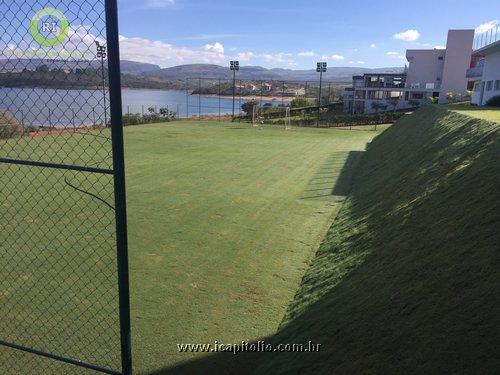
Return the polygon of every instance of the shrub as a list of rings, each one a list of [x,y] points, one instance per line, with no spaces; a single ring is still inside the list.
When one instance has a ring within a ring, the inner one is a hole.
[[[251,100],[242,104],[241,107],[242,111],[246,114],[247,117],[251,117],[253,114],[253,110],[254,106],[258,106],[259,102],[255,100]]]
[[[22,136],[24,132],[23,128],[19,122],[8,112],[4,110],[0,110],[0,139],[6,139],[18,137]]]
[[[497,107],[500,107],[500,96],[496,96],[491,98],[486,102],[487,107],[488,106]]]
[[[301,108],[305,107],[314,106],[315,102],[303,96],[298,96],[291,101],[291,107],[294,108]]]
[[[451,102],[455,102],[458,98],[459,95],[455,92],[451,92],[451,91],[446,93],[446,99]]]
[[[419,107],[421,104],[422,103],[418,100],[409,100],[408,103],[411,107]]]
[[[429,96],[428,99],[430,103],[434,104],[438,104],[439,100],[439,98],[437,97]]]

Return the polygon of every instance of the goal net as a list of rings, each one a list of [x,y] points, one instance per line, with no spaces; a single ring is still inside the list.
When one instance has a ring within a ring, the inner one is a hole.
[[[288,107],[286,108],[285,119],[285,130],[290,130],[291,128],[291,114],[290,107]]]
[[[252,119],[252,123],[254,127],[257,127],[261,125],[262,123],[261,113],[260,109],[258,105],[254,105],[253,108]]]

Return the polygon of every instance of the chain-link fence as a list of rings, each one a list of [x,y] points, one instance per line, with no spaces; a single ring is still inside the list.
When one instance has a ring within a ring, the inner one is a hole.
[[[320,81],[297,81],[255,79],[238,79],[234,80],[228,79],[204,78],[188,78],[185,82],[185,102],[180,105],[179,117],[218,120],[237,118],[246,115],[244,104],[251,102],[247,109],[256,104],[261,108],[270,109],[282,109],[291,105],[292,101],[300,100],[303,106],[317,106],[320,99],[322,105],[332,103],[339,99],[340,89],[346,85],[338,82],[323,82],[320,96]]]
[[[16,81],[16,88],[0,88],[0,374],[62,374],[94,371],[108,373],[130,373],[130,340],[123,155],[116,0],[0,0],[0,74],[3,82]],[[31,75],[36,76],[38,84],[25,86],[18,84]]]

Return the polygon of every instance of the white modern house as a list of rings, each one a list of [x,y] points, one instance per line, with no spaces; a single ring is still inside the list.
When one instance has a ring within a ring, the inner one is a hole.
[[[437,98],[440,103],[447,103],[446,93],[453,92],[458,98],[467,96],[468,80],[466,73],[471,64],[471,58],[473,50],[474,30],[449,30],[445,49],[412,49],[406,51],[406,58],[409,64],[404,73],[400,74],[367,74],[353,77],[353,86],[344,90],[343,94],[345,111],[351,113],[373,113],[386,106],[388,110],[409,108],[417,106],[427,101],[429,97]],[[373,103],[378,103],[379,109],[375,109]]]
[[[497,27],[495,34],[492,33],[491,38],[486,38],[485,42],[478,45],[478,48],[474,51],[473,56],[477,61],[474,67],[468,70],[467,77],[474,81],[474,88],[471,103],[480,106],[487,104],[488,100],[492,98],[500,95],[500,29]]]

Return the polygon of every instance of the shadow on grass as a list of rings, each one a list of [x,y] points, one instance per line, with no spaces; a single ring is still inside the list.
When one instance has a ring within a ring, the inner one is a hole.
[[[332,154],[321,168],[317,172],[309,182],[300,199],[317,199],[329,197],[340,200],[344,199],[349,193],[352,186],[352,181],[356,167],[365,151],[352,151],[348,153],[342,152],[337,152]]]
[[[322,344],[321,353],[283,353],[221,354],[195,360],[185,364],[156,371],[151,374],[240,374],[335,373],[344,374],[367,373],[495,373],[500,367],[500,361],[495,348],[500,347],[500,306],[496,297],[500,293],[498,259],[500,236],[500,201],[494,193],[500,190],[498,163],[500,159],[500,130],[489,123],[432,108],[420,111],[416,119],[399,124],[374,140],[358,166],[352,191],[342,210],[317,253],[315,260],[307,272],[277,334],[264,340],[270,344],[312,342]],[[333,188],[345,192],[350,183]]]

